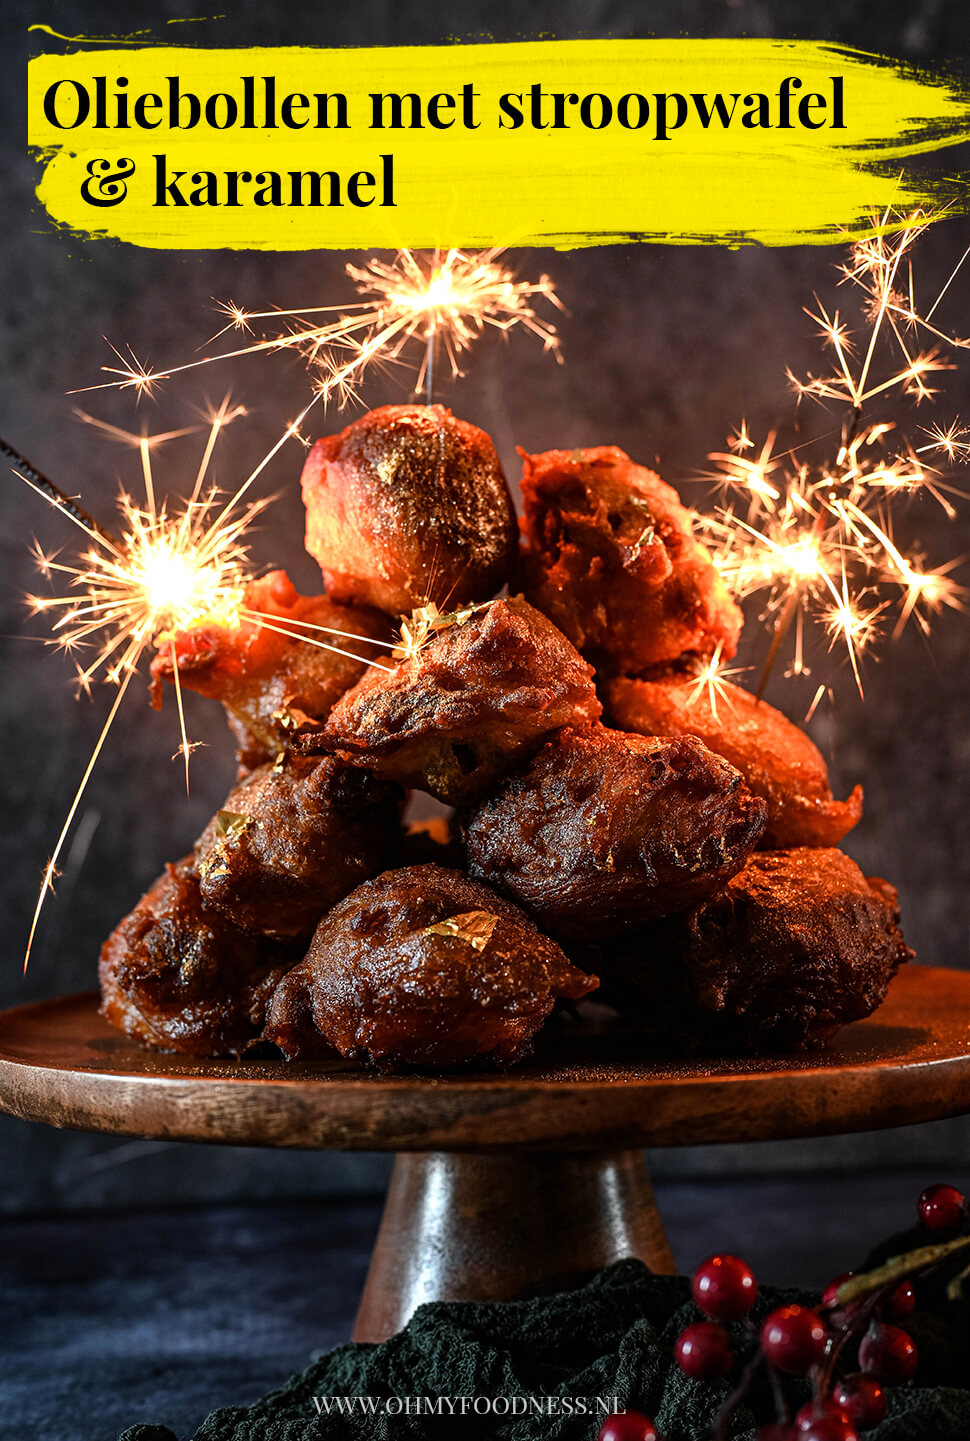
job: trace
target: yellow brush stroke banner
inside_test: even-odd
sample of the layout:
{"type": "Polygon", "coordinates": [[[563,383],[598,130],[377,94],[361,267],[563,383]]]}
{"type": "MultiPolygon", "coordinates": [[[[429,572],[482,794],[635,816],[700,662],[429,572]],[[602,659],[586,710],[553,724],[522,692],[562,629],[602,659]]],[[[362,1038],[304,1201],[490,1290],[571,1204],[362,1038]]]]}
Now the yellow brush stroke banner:
{"type": "Polygon", "coordinates": [[[156,46],[40,55],[29,62],[29,143],[40,152],[39,200],[55,221],[75,232],[159,248],[293,250],[324,248],[545,245],[561,248],[619,242],[827,244],[859,232],[873,211],[937,203],[942,182],[925,173],[932,153],[970,138],[970,100],[956,82],[874,56],[815,42],[680,39],[566,41],[359,49],[203,49],[156,46]]]}

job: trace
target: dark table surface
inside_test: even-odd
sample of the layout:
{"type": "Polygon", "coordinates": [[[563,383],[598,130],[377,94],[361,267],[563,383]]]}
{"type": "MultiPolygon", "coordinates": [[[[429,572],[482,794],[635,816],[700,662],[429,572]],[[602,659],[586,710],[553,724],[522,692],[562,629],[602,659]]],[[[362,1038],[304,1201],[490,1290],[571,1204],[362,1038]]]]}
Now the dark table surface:
{"type": "MultiPolygon", "coordinates": [[[[0,1395],[3,1434],[38,1441],[114,1441],[120,1430],[136,1421],[160,1421],[185,1437],[218,1405],[250,1402],[305,1366],[312,1355],[347,1341],[379,1216],[378,1197],[284,1203],[17,1218],[4,1222],[0,1331],[5,1339],[0,1395]]],[[[817,1286],[861,1261],[872,1243],[913,1223],[915,1200],[923,1186],[942,1176],[906,1171],[658,1184],[657,1195],[678,1265],[684,1271],[715,1249],[739,1251],[766,1281],[817,1286]]],[[[970,1186],[970,1166],[953,1167],[944,1179],[970,1186]]]]}

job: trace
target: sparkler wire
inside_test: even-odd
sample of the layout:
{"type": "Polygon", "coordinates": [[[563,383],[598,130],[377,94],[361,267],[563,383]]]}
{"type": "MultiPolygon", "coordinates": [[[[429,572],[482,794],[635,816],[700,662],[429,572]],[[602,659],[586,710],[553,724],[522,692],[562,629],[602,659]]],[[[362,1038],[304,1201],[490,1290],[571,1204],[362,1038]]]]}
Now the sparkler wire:
{"type": "Polygon", "coordinates": [[[13,462],[16,470],[29,485],[43,495],[58,509],[66,513],[84,529],[115,550],[119,548],[118,541],[72,498],[40,471],[24,456],[0,437],[0,455],[13,462]]]}

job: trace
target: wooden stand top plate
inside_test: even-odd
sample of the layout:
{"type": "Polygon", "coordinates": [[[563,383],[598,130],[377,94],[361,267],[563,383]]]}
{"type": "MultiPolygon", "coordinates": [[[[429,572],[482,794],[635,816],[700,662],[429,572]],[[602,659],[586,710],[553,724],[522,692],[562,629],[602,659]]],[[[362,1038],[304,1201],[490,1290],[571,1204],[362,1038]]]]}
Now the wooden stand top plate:
{"type": "Polygon", "coordinates": [[[639,1033],[615,1024],[564,1023],[550,1028],[533,1060],[507,1073],[466,1072],[445,1076],[379,1076],[345,1062],[310,1066],[269,1060],[209,1061],[142,1050],[99,1018],[95,993],[61,998],[0,1013],[0,1107],[20,1117],[64,1127],[167,1139],[297,1148],[435,1151],[577,1150],[781,1139],[889,1127],[970,1112],[970,972],[911,966],[899,974],[884,1005],[871,1019],[846,1027],[825,1052],[751,1059],[659,1059],[639,1033]]]}

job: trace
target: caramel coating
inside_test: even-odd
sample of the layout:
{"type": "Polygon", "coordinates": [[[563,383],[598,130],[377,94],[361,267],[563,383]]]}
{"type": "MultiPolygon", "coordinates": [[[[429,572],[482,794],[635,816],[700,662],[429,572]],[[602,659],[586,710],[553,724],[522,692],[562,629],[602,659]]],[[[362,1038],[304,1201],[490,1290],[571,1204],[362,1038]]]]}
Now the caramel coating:
{"type": "Polygon", "coordinates": [[[161,681],[173,681],[173,642],[181,686],[222,702],[237,743],[237,757],[244,771],[275,757],[287,741],[288,729],[303,715],[322,722],[337,699],[362,676],[370,661],[381,654],[381,647],[354,639],[355,635],[378,641],[388,640],[386,620],[373,611],[335,604],[325,595],[305,597],[298,594],[284,571],[276,571],[250,582],[245,588],[243,608],[270,616],[265,624],[243,619],[236,628],[208,622],[161,640],[152,667],[154,705],[161,707],[161,681]],[[350,634],[338,637],[308,627],[328,627],[350,634]],[[323,648],[314,641],[325,641],[347,654],[323,648]]]}
{"type": "Polygon", "coordinates": [[[169,866],[105,942],[100,956],[101,1014],[115,1027],[148,1047],[205,1056],[239,1055],[259,1037],[270,997],[281,977],[298,956],[238,929],[223,916],[204,908],[191,856],[169,866]]]}
{"type": "Polygon", "coordinates": [[[756,853],[724,889],[685,914],[671,917],[624,937],[604,956],[604,999],[690,1048],[753,1053],[819,1047],[843,1025],[871,1014],[885,998],[892,975],[914,955],[901,936],[896,890],[882,879],[867,879],[849,857],[834,848],[798,848],[756,853]]]}
{"type": "Polygon", "coordinates": [[[505,1067],[529,1054],[533,1038],[559,997],[577,999],[594,989],[598,980],[572,967],[561,950],[516,907],[460,873],[431,864],[399,868],[364,884],[323,917],[305,959],[283,980],[273,997],[265,1033],[290,1058],[312,1055],[331,1044],[348,1059],[369,1061],[383,1071],[411,1068],[450,1068],[474,1061],[505,1067]]]}
{"type": "Polygon", "coordinates": [[[301,479],[307,513],[306,548],[320,565],[328,593],[337,600],[369,603],[396,617],[430,601],[450,605],[486,599],[503,587],[511,573],[518,541],[514,512],[505,478],[490,436],[439,405],[388,405],[369,412],[337,434],[318,440],[308,455],[301,479]]]}
{"type": "Polygon", "coordinates": [[[399,788],[329,757],[318,760],[287,756],[280,764],[258,767],[229,794],[224,807],[210,822],[195,846],[201,898],[205,906],[224,913],[237,927],[284,941],[310,935],[324,911],[381,868],[396,838],[403,795],[399,788]]]}
{"type": "Polygon", "coordinates": [[[545,930],[563,940],[594,940],[656,916],[684,909],[715,890],[741,867],[764,829],[765,803],[748,791],[737,771],[691,736],[673,740],[625,734],[599,726],[584,731],[566,730],[550,738],[529,766],[508,779],[467,816],[464,826],[470,874],[507,894],[531,913],[545,930]]]}
{"type": "Polygon", "coordinates": [[[604,683],[603,694],[608,715],[621,729],[646,735],[679,736],[694,734],[736,768],[754,793],[766,800],[768,821],[761,843],[763,847],[835,846],[860,820],[863,802],[862,788],[857,785],[845,802],[833,799],[825,760],[808,736],[778,711],[739,687],[722,682],[715,702],[707,691],[697,693],[695,681],[670,674],[658,680],[615,678],[604,683]]]}
{"type": "Polygon", "coordinates": [[[427,791],[450,804],[467,801],[492,783],[515,759],[527,755],[549,731],[566,724],[581,725],[597,720],[601,711],[590,668],[551,622],[520,598],[496,600],[464,621],[439,632],[414,658],[401,661],[390,674],[374,667],[334,708],[323,732],[303,738],[307,750],[331,749],[385,777],[427,791]]]}
{"type": "Polygon", "coordinates": [[[522,453],[524,514],[521,524],[527,547],[523,560],[526,597],[558,625],[601,674],[638,674],[650,666],[673,661],[685,653],[711,654],[720,643],[725,658],[734,655],[743,617],[724,586],[706,548],[692,534],[691,515],[673,488],[614,446],[571,451],[551,451],[536,455],[522,453]]]}

